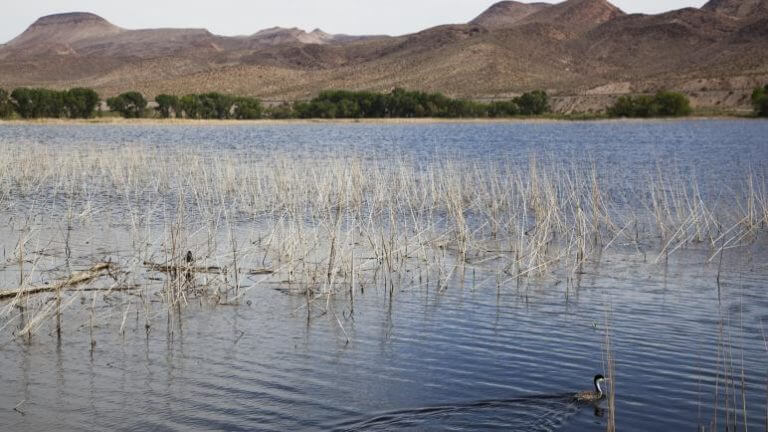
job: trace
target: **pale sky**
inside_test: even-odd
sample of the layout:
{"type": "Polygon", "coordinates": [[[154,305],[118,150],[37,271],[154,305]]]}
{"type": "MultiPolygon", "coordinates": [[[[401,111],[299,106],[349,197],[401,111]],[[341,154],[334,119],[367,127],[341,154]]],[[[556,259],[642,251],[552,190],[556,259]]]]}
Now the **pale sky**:
{"type": "MultiPolygon", "coordinates": [[[[131,29],[166,27],[189,28],[206,28],[215,34],[226,35],[245,35],[273,26],[302,28],[309,31],[317,27],[330,33],[363,34],[385,34],[396,35],[414,32],[436,25],[469,21],[496,1],[492,0],[212,0],[202,1],[178,0],[24,0],[12,2],[12,7],[4,7],[0,16],[0,43],[7,42],[22,32],[39,17],[60,12],[84,11],[96,13],[116,25],[131,29]]],[[[707,0],[613,0],[612,3],[629,13],[657,13],[685,7],[701,7],[707,0]]]]}

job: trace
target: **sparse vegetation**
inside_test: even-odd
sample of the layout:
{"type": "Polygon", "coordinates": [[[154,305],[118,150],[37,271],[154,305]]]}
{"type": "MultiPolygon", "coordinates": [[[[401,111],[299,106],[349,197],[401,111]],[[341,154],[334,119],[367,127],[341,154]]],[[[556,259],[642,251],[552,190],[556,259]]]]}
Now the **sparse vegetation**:
{"type": "Polygon", "coordinates": [[[636,96],[622,96],[618,98],[614,105],[608,108],[608,115],[616,117],[630,117],[637,118],[660,117],[680,117],[690,115],[692,111],[688,97],[681,93],[676,92],[662,91],[653,96],[642,95],[636,96]]]}
{"type": "Polygon", "coordinates": [[[751,99],[754,110],[755,115],[762,117],[768,117],[768,83],[763,88],[757,88],[753,91],[751,99]]]}

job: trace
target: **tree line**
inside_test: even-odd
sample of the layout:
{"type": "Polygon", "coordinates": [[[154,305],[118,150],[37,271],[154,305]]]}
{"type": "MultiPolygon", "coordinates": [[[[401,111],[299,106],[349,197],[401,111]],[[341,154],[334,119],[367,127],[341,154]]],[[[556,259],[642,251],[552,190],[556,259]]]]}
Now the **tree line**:
{"type": "Polygon", "coordinates": [[[10,93],[0,88],[0,117],[9,118],[15,113],[19,116],[26,119],[37,118],[90,118],[94,116],[100,101],[100,97],[94,90],[86,88],[74,88],[64,91],[60,91],[41,88],[17,88],[10,93]]]}
{"type": "MultiPolygon", "coordinates": [[[[455,118],[484,117],[508,117],[522,115],[539,115],[551,112],[548,95],[540,90],[529,92],[510,100],[485,103],[465,99],[451,98],[442,94],[406,90],[397,88],[388,93],[337,90],[325,91],[310,100],[264,107],[258,98],[240,97],[214,92],[181,96],[162,94],[155,96],[155,109],[148,109],[149,102],[140,92],[132,91],[108,98],[106,103],[110,110],[126,118],[158,117],[163,118],[213,119],[253,119],[268,118],[272,119],[313,118],[335,119],[352,118],[415,118],[432,117],[455,118]]],[[[10,93],[0,89],[0,117],[9,118],[15,113],[22,118],[64,117],[75,118],[89,118],[95,115],[100,102],[98,94],[91,89],[77,88],[65,91],[19,88],[10,93]]]]}
{"type": "Polygon", "coordinates": [[[652,96],[645,95],[631,96],[620,96],[612,106],[608,108],[608,115],[612,117],[625,117],[638,118],[661,117],[678,117],[690,115],[692,111],[688,97],[681,93],[666,91],[661,91],[652,96]]]}
{"type": "Polygon", "coordinates": [[[499,101],[487,103],[448,97],[440,93],[430,93],[400,89],[396,89],[389,93],[380,93],[364,91],[353,91],[337,90],[321,92],[318,96],[307,102],[299,102],[292,105],[293,116],[300,118],[409,118],[429,117],[450,118],[483,117],[508,117],[520,115],[539,115],[551,112],[547,93],[539,90],[527,93],[508,101],[499,101]]]}
{"type": "MultiPolygon", "coordinates": [[[[482,102],[449,97],[442,94],[408,90],[397,88],[387,93],[364,91],[331,90],[322,92],[310,100],[265,107],[258,98],[242,97],[213,92],[180,96],[165,94],[156,95],[154,109],[148,109],[149,103],[141,93],[132,91],[108,98],[106,103],[110,110],[126,118],[158,117],[164,118],[213,119],[300,119],[417,118],[429,117],[448,118],[494,118],[541,115],[551,113],[550,101],[546,92],[538,90],[504,101],[482,102]]],[[[0,88],[0,118],[8,118],[16,115],[22,118],[90,118],[96,115],[101,99],[93,89],[77,88],[60,91],[41,88],[18,88],[10,93],[0,88]]],[[[663,91],[653,95],[621,96],[605,112],[610,117],[667,117],[688,116],[692,111],[689,99],[682,93],[663,91]]],[[[768,85],[753,91],[752,100],[756,115],[768,117],[768,85]]]]}
{"type": "MultiPolygon", "coordinates": [[[[282,104],[265,108],[257,98],[236,97],[219,93],[191,94],[179,97],[175,95],[161,94],[155,98],[157,116],[164,118],[217,119],[252,119],[267,118],[276,119],[309,118],[339,119],[346,118],[395,118],[440,117],[454,118],[469,117],[506,117],[518,115],[538,115],[550,112],[548,97],[544,91],[534,91],[508,101],[486,103],[450,98],[441,94],[396,89],[389,93],[380,93],[364,91],[359,92],[340,90],[325,91],[309,101],[282,104]]],[[[110,109],[130,118],[141,115],[148,103],[139,93],[129,92],[107,100],[110,109]]]]}

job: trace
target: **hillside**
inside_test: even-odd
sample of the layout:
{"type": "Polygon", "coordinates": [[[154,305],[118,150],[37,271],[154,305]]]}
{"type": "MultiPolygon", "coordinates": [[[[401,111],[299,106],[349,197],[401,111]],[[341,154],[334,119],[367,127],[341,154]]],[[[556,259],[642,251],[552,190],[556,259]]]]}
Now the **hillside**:
{"type": "Polygon", "coordinates": [[[489,29],[496,29],[508,27],[515,25],[528,16],[552,5],[548,3],[523,3],[515,1],[502,1],[493,5],[480,15],[470,22],[470,24],[479,25],[489,29]]]}
{"type": "Polygon", "coordinates": [[[747,19],[762,15],[768,12],[768,0],[711,0],[701,8],[704,10],[716,12],[742,19],[747,19]]]}
{"type": "Polygon", "coordinates": [[[580,34],[597,27],[602,24],[624,15],[624,12],[610,3],[606,0],[568,0],[550,7],[544,8],[539,11],[524,18],[520,23],[540,23],[554,25],[572,34],[580,34]]]}
{"type": "Polygon", "coordinates": [[[131,30],[118,27],[95,15],[86,13],[62,14],[41,18],[15,39],[0,47],[0,87],[33,86],[67,87],[92,86],[105,96],[136,88],[151,97],[160,92],[218,91],[258,96],[273,101],[303,99],[329,88],[388,90],[398,86],[480,99],[504,98],[541,87],[556,95],[557,107],[564,111],[600,109],[618,95],[630,92],[651,92],[664,88],[687,91],[697,106],[747,108],[752,87],[768,80],[768,0],[713,0],[700,9],[689,8],[656,15],[626,14],[605,0],[568,0],[559,4],[499,2],[466,24],[445,25],[398,37],[333,35],[317,30],[272,28],[237,37],[217,36],[203,29],[159,29],[131,30]]]}

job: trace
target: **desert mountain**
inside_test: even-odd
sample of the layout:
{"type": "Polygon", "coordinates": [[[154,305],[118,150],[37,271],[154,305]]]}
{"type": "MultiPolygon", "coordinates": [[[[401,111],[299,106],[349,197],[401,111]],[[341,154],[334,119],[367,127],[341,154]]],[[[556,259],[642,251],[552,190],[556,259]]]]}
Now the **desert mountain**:
{"type": "Polygon", "coordinates": [[[72,44],[84,39],[109,37],[123,33],[123,29],[112,24],[99,16],[89,13],[76,12],[42,17],[35,22],[23,33],[4,45],[5,50],[13,50],[17,56],[31,56],[43,54],[73,54],[72,44]]]}
{"type": "Polygon", "coordinates": [[[489,29],[496,29],[508,27],[515,25],[528,16],[552,5],[548,3],[523,3],[515,1],[502,1],[493,5],[480,15],[470,22],[470,24],[479,25],[489,29]]]}
{"type": "Polygon", "coordinates": [[[748,107],[751,87],[768,81],[768,10],[764,7],[768,0],[713,0],[701,9],[687,8],[656,15],[626,14],[605,0],[568,0],[554,5],[505,1],[494,5],[467,24],[444,25],[397,37],[333,35],[317,30],[273,28],[238,37],[219,36],[202,29],[170,29],[126,30],[90,13],[72,13],[41,18],[19,36],[0,48],[0,87],[33,86],[65,87],[90,85],[106,97],[127,90],[140,90],[150,97],[158,94],[215,91],[257,96],[273,101],[303,99],[329,88],[388,90],[397,86],[479,99],[505,98],[540,87],[556,95],[557,108],[563,111],[601,109],[620,93],[649,92],[664,88],[686,91],[698,105],[748,107]]]}
{"type": "Polygon", "coordinates": [[[768,0],[711,0],[701,8],[704,10],[712,11],[739,18],[751,18],[759,15],[768,13],[768,0]]]}
{"type": "Polygon", "coordinates": [[[311,32],[307,32],[297,28],[286,29],[286,28],[276,27],[260,31],[249,37],[250,40],[271,45],[277,45],[289,43],[322,44],[326,44],[333,41],[333,36],[318,29],[311,32]]]}
{"type": "Polygon", "coordinates": [[[524,18],[521,23],[538,23],[554,25],[570,33],[579,34],[590,30],[602,24],[624,15],[623,11],[605,0],[569,0],[541,10],[524,18]]]}

